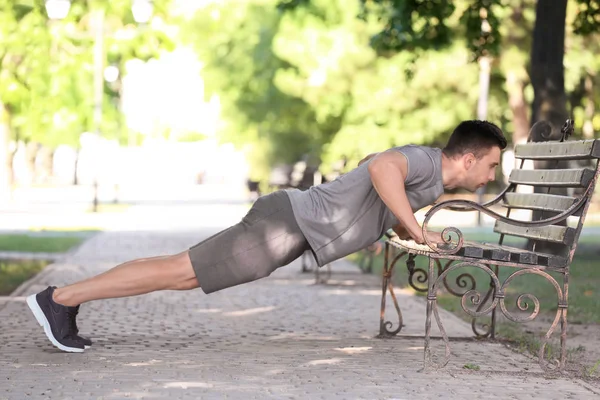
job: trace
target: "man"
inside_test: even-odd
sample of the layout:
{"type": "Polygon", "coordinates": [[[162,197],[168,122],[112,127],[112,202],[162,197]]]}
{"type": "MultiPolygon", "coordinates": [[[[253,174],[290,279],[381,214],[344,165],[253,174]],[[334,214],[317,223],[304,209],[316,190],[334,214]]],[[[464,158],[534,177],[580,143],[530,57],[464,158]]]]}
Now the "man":
{"type": "Polygon", "coordinates": [[[435,202],[446,189],[463,188],[473,192],[495,178],[495,170],[500,161],[500,155],[507,143],[501,130],[494,124],[484,121],[465,121],[455,129],[444,149],[408,145],[369,155],[353,170],[333,181],[313,187],[306,191],[292,190],[279,191],[259,198],[239,223],[178,254],[129,261],[99,275],[61,288],[50,287],[27,298],[27,302],[46,335],[56,347],[69,352],[82,352],[91,345],[91,340],[78,335],[76,317],[80,304],[94,300],[139,295],[159,290],[187,290],[200,287],[206,294],[268,276],[276,269],[290,263],[308,250],[321,266],[366,247],[379,239],[391,227],[402,237],[410,237],[418,243],[425,243],[424,234],[433,242],[440,242],[439,234],[423,232],[413,213],[435,202]]]}

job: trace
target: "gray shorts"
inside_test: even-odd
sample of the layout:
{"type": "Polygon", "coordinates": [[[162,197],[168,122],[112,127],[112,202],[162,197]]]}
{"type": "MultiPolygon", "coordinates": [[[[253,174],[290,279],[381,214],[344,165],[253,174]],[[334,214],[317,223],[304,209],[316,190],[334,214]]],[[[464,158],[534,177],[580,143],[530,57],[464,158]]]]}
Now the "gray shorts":
{"type": "Polygon", "coordinates": [[[289,198],[285,191],[278,191],[259,198],[239,223],[218,233],[190,248],[189,253],[192,265],[201,288],[206,294],[268,276],[275,270],[292,262],[310,248],[295,219],[289,198]]]}

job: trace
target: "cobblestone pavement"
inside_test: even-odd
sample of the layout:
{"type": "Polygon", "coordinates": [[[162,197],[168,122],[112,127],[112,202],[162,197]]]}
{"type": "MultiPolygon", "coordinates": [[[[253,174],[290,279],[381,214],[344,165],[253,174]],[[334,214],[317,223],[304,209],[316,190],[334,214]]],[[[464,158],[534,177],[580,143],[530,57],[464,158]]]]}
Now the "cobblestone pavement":
{"type": "MultiPolygon", "coordinates": [[[[81,332],[94,338],[94,347],[81,354],[65,354],[51,346],[26,306],[24,296],[40,291],[50,284],[61,285],[96,274],[128,259],[178,252],[214,232],[214,228],[194,231],[107,232],[96,235],[72,253],[51,265],[9,297],[0,299],[0,399],[193,399],[222,398],[399,399],[490,399],[598,399],[600,390],[580,380],[562,378],[545,380],[537,363],[496,343],[457,341],[453,343],[453,358],[445,369],[435,372],[420,372],[423,355],[423,334],[425,305],[422,299],[403,293],[398,294],[405,318],[404,335],[393,339],[377,339],[379,319],[380,284],[378,277],[362,274],[352,265],[340,261],[333,266],[333,276],[328,285],[315,285],[313,274],[301,274],[298,262],[281,269],[268,278],[207,296],[199,290],[187,292],[160,292],[142,296],[93,302],[82,306],[78,320],[81,332]],[[463,369],[468,362],[480,366],[480,371],[463,369]]],[[[447,331],[451,337],[470,337],[470,326],[449,313],[441,312],[447,331]]],[[[441,351],[440,341],[436,341],[436,350],[441,351]]]]}

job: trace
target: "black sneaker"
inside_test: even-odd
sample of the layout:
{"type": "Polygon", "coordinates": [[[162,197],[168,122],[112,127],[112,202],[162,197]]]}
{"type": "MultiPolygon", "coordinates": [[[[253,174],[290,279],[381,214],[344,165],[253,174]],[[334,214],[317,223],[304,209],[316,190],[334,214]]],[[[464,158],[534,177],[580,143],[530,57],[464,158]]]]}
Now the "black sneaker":
{"type": "Polygon", "coordinates": [[[46,335],[53,345],[62,350],[68,352],[84,352],[85,346],[82,339],[76,336],[76,323],[75,318],[78,311],[78,307],[69,307],[58,304],[53,301],[52,297],[55,287],[48,287],[47,289],[39,293],[27,297],[27,303],[39,324],[43,327],[46,335]]]}
{"type": "Polygon", "coordinates": [[[76,324],[76,320],[75,318],[79,310],[79,305],[73,308],[75,309],[74,316],[74,330],[75,336],[81,340],[84,344],[86,350],[92,346],[92,340],[79,334],[79,330],[76,324]]]}

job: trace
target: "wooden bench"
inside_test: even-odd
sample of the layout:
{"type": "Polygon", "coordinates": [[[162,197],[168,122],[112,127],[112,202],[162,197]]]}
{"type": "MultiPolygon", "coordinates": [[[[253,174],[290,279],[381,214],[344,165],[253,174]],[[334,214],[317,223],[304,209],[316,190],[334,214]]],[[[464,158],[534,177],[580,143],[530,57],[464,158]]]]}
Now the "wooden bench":
{"type": "Polygon", "coordinates": [[[422,229],[427,230],[430,219],[442,209],[463,212],[478,211],[495,219],[494,232],[500,234],[498,243],[494,244],[465,241],[459,228],[448,227],[443,230],[444,244],[417,245],[414,241],[402,241],[396,236],[386,241],[380,323],[380,336],[396,335],[402,328],[402,315],[393,291],[391,279],[394,266],[405,257],[409,273],[409,283],[415,290],[427,293],[424,362],[424,369],[444,367],[450,359],[450,344],[438,312],[437,293],[441,288],[460,298],[463,310],[472,317],[472,330],[478,338],[494,338],[498,313],[515,322],[529,322],[538,315],[540,308],[539,299],[533,294],[521,294],[516,298],[517,312],[508,311],[505,301],[511,281],[527,274],[534,274],[545,278],[557,292],[557,311],[552,323],[542,340],[538,356],[540,365],[545,372],[564,371],[566,357],[568,291],[569,268],[573,258],[599,173],[600,140],[565,140],[572,131],[572,121],[566,121],[561,141],[543,142],[529,142],[515,147],[515,157],[521,164],[511,172],[508,186],[493,200],[485,204],[464,200],[449,200],[433,206],[426,214],[422,229]],[[490,275],[484,290],[476,288],[476,282],[472,274],[462,273],[456,280],[457,288],[450,285],[448,274],[463,267],[475,267],[490,275]],[[430,342],[432,315],[438,325],[445,347],[445,353],[437,363],[432,358],[430,342]],[[545,360],[545,348],[556,329],[560,329],[560,356],[558,360],[545,360]],[[398,314],[398,325],[392,330],[393,323],[385,320],[385,304],[388,290],[398,314]],[[526,238],[532,246],[528,250],[502,245],[506,236],[526,238]],[[524,160],[545,161],[547,169],[523,169],[524,160]],[[526,220],[511,218],[511,210],[530,210],[534,217],[526,220]],[[428,257],[428,268],[415,268],[415,259],[418,255],[428,257]],[[557,245],[561,251],[552,254],[539,250],[549,243],[557,245]],[[483,332],[476,322],[483,315],[492,319],[483,332]],[[499,278],[499,268],[511,268],[513,272],[502,282],[499,278]],[[516,190],[526,186],[535,188],[535,193],[523,193],[516,190]],[[501,214],[494,211],[492,205],[507,211],[501,214]],[[562,279],[555,279],[549,271],[556,271],[562,279]],[[567,166],[560,169],[550,169],[556,165],[567,166]]]}

